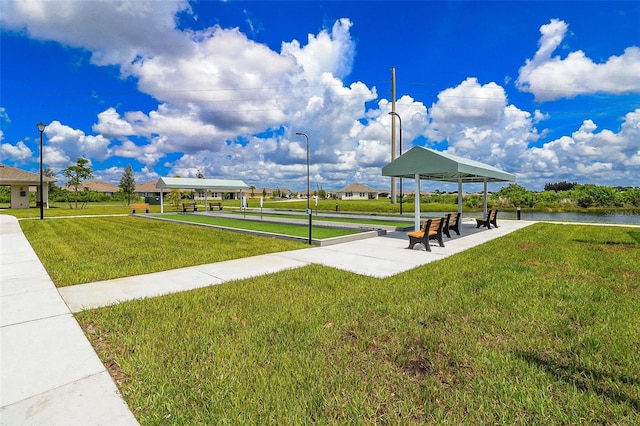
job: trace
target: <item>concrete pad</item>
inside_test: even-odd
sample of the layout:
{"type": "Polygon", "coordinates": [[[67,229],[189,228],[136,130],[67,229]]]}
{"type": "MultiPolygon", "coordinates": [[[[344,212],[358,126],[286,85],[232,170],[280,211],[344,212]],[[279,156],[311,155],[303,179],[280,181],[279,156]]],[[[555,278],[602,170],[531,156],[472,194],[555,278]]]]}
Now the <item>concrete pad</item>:
{"type": "Polygon", "coordinates": [[[8,424],[73,425],[103,424],[108,425],[137,425],[138,423],[135,418],[119,395],[108,372],[102,372],[43,393],[0,409],[0,424],[8,424]]]}
{"type": "Polygon", "coordinates": [[[59,315],[70,314],[69,309],[60,297],[56,289],[52,285],[52,288],[38,291],[32,291],[9,295],[3,295],[0,301],[0,326],[4,327],[10,325],[36,320],[59,315]]]}
{"type": "Polygon", "coordinates": [[[33,260],[27,260],[19,262],[7,263],[3,261],[0,270],[0,281],[2,284],[0,291],[0,296],[43,290],[49,288],[55,288],[49,277],[47,272],[39,261],[35,265],[33,260]]]}
{"type": "Polygon", "coordinates": [[[4,407],[92,375],[105,371],[105,369],[74,318],[69,314],[50,318],[2,327],[0,332],[2,367],[0,374],[0,406],[4,407]]]}

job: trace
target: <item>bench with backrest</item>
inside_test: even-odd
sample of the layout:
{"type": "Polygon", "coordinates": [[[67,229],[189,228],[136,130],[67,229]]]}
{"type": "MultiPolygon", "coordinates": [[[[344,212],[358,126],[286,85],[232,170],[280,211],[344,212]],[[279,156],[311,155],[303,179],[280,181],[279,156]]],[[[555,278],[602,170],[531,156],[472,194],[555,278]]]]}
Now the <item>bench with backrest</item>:
{"type": "Polygon", "coordinates": [[[427,251],[431,251],[429,240],[437,240],[441,248],[444,247],[442,232],[444,218],[435,218],[433,219],[428,219],[424,221],[422,229],[418,231],[414,231],[407,234],[410,240],[409,249],[411,249],[418,243],[423,243],[427,251]]]}
{"type": "Polygon", "coordinates": [[[486,216],[481,219],[476,219],[477,224],[476,228],[480,228],[481,226],[486,227],[491,230],[491,225],[493,225],[497,228],[498,227],[497,222],[497,218],[498,210],[489,210],[486,216]]]}
{"type": "Polygon", "coordinates": [[[197,206],[195,202],[191,202],[193,203],[184,203],[182,204],[183,210],[183,212],[187,212],[187,210],[191,210],[195,212],[197,211],[197,206]]]}
{"type": "Polygon", "coordinates": [[[444,225],[443,226],[443,232],[447,237],[451,238],[450,231],[452,230],[456,232],[459,237],[460,231],[459,227],[461,218],[461,213],[451,213],[446,216],[444,225]]]}
{"type": "Polygon", "coordinates": [[[140,211],[144,210],[146,212],[144,213],[149,213],[149,204],[147,203],[138,203],[136,204],[131,204],[130,206],[132,210],[132,214],[134,214],[137,212],[135,211],[140,211]]]}
{"type": "Polygon", "coordinates": [[[214,208],[221,211],[223,210],[222,203],[220,202],[210,202],[209,205],[209,210],[213,212],[214,208]]]}

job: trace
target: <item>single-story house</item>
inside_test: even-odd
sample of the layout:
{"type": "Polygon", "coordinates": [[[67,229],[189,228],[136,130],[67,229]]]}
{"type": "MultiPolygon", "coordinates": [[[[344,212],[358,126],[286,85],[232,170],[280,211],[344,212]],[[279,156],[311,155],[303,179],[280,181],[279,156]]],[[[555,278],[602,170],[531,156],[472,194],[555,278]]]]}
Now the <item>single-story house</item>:
{"type": "Polygon", "coordinates": [[[160,190],[156,186],[157,180],[152,180],[154,181],[149,181],[138,184],[137,183],[135,187],[135,191],[138,196],[142,198],[160,196],[160,190]]]}
{"type": "MultiPolygon", "coordinates": [[[[0,185],[11,187],[11,208],[29,208],[29,188],[34,186],[38,192],[40,189],[40,173],[31,173],[8,165],[0,164],[0,185]]],[[[49,182],[54,182],[57,180],[43,175],[42,179],[43,183],[42,194],[43,203],[44,207],[48,208],[49,182]]],[[[36,200],[40,200],[39,193],[36,193],[36,200]]],[[[39,207],[39,201],[36,201],[36,207],[39,207]]]]}
{"type": "Polygon", "coordinates": [[[337,199],[348,200],[377,200],[379,195],[378,191],[374,189],[363,184],[358,183],[354,183],[347,186],[335,192],[337,199]]]}
{"type": "Polygon", "coordinates": [[[81,188],[97,192],[105,195],[112,196],[119,191],[119,187],[110,183],[104,181],[96,180],[89,180],[81,182],[81,188]]]}

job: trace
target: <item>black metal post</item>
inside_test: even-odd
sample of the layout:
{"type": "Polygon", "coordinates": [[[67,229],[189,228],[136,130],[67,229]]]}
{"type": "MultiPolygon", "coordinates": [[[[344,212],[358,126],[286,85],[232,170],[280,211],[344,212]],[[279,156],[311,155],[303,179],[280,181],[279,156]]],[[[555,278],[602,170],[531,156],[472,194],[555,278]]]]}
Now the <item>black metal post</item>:
{"type": "Polygon", "coordinates": [[[39,198],[40,216],[40,220],[43,220],[44,216],[43,201],[43,194],[44,190],[43,183],[43,133],[46,126],[44,123],[41,122],[36,125],[40,133],[40,177],[39,198]]]}

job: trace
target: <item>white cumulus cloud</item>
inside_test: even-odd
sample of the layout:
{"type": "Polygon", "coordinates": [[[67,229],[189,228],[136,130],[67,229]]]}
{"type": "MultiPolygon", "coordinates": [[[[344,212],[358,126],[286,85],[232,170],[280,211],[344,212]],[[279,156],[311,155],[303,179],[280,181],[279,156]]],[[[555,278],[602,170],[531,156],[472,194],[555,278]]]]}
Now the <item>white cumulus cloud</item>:
{"type": "Polygon", "coordinates": [[[569,26],[563,20],[553,19],[548,23],[540,27],[541,36],[538,50],[532,59],[527,59],[525,63],[520,69],[516,85],[520,90],[532,93],[538,101],[550,101],[562,98],[572,98],[579,95],[601,93],[617,94],[632,93],[640,93],[640,48],[636,46],[627,47],[622,55],[609,57],[604,63],[596,63],[585,55],[584,51],[578,50],[570,53],[564,58],[557,56],[552,56],[565,37],[569,26]]]}

